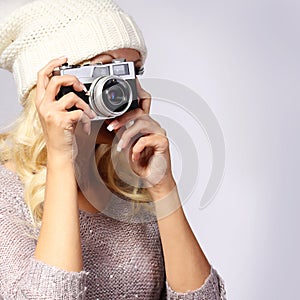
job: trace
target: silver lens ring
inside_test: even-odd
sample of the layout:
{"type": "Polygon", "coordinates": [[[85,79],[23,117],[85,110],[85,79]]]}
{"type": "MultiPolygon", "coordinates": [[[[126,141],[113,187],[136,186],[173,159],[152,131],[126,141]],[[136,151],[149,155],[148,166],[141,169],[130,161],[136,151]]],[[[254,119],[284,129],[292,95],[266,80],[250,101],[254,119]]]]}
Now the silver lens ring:
{"type": "Polygon", "coordinates": [[[90,88],[89,104],[98,116],[111,117],[116,117],[125,113],[128,109],[132,103],[133,97],[132,90],[128,82],[121,78],[117,76],[110,76],[100,77],[94,80],[90,88]],[[103,95],[107,95],[108,93],[105,87],[109,81],[115,81],[115,83],[112,87],[113,87],[122,93],[122,100],[115,103],[105,103],[108,99],[103,100],[103,95]],[[118,108],[123,108],[119,111],[118,108]]]}

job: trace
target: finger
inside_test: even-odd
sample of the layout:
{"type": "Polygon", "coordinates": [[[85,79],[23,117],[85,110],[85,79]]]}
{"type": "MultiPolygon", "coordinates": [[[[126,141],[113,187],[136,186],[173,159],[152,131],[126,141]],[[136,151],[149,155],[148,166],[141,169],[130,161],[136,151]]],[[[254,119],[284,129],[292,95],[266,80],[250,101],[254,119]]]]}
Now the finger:
{"type": "Polygon", "coordinates": [[[76,108],[80,109],[91,119],[95,118],[97,116],[96,114],[85,101],[75,94],[76,93],[71,92],[62,97],[58,102],[58,106],[60,110],[67,110],[75,106],[76,108]]]}
{"type": "MultiPolygon", "coordinates": [[[[83,118],[84,120],[84,123],[87,123],[86,119],[84,119],[84,113],[82,110],[75,110],[73,111],[68,112],[63,116],[65,119],[65,125],[64,125],[66,130],[71,130],[69,129],[75,130],[76,127],[79,121],[81,121],[83,118]]],[[[86,130],[88,131],[88,127],[86,130]]]]}
{"type": "Polygon", "coordinates": [[[149,144],[150,136],[144,136],[139,139],[132,149],[131,153],[132,157],[132,161],[138,161],[140,158],[142,152],[147,146],[149,144]]]}
{"type": "Polygon", "coordinates": [[[75,91],[79,92],[85,89],[84,85],[79,81],[77,77],[70,75],[64,75],[62,76],[53,76],[49,82],[49,83],[45,92],[45,102],[51,102],[55,101],[55,98],[59,91],[62,86],[72,86],[75,91]]]}
{"type": "Polygon", "coordinates": [[[151,102],[151,94],[144,90],[141,85],[138,79],[136,79],[137,90],[139,99],[139,106],[145,113],[149,114],[150,110],[151,102]]]}
{"type": "Polygon", "coordinates": [[[79,121],[80,121],[81,125],[82,123],[82,128],[84,132],[88,135],[92,134],[91,133],[91,120],[87,114],[83,113],[79,121]]]}
{"type": "Polygon", "coordinates": [[[124,126],[129,122],[138,118],[146,114],[145,113],[141,108],[140,108],[138,108],[127,112],[123,115],[117,118],[108,125],[107,128],[109,131],[116,130],[124,126]]]}
{"type": "Polygon", "coordinates": [[[121,151],[122,149],[127,147],[132,138],[138,135],[139,134],[146,135],[156,133],[163,134],[163,132],[160,126],[158,126],[156,122],[155,122],[151,119],[139,119],[129,128],[124,131],[122,135],[118,144],[117,151],[121,151]]]}
{"type": "Polygon", "coordinates": [[[45,91],[54,70],[56,68],[67,62],[67,58],[63,56],[59,58],[51,60],[47,65],[38,72],[37,77],[37,101],[41,101],[41,100],[44,96],[45,91]]]}
{"type": "Polygon", "coordinates": [[[84,112],[80,110],[74,110],[76,111],[66,112],[56,112],[55,114],[49,115],[48,120],[47,118],[48,123],[51,123],[56,127],[64,130],[73,132],[75,129],[78,122],[82,119],[82,114],[83,116],[84,112]]]}
{"type": "Polygon", "coordinates": [[[141,137],[136,143],[132,149],[132,161],[136,161],[140,159],[141,153],[148,147],[150,147],[154,149],[154,153],[163,153],[168,147],[168,140],[166,136],[157,134],[152,134],[150,135],[141,137]]]}

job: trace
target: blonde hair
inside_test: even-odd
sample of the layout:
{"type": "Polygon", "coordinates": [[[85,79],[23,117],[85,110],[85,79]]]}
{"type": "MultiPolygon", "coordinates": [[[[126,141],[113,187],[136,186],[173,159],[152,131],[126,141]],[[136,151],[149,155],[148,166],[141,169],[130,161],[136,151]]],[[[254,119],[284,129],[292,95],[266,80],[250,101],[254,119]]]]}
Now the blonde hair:
{"type": "MultiPolygon", "coordinates": [[[[7,132],[0,134],[0,162],[13,161],[16,172],[24,185],[24,198],[31,214],[32,219],[35,225],[39,226],[41,222],[43,214],[43,206],[46,176],[46,170],[47,154],[46,145],[42,129],[34,103],[35,95],[35,88],[30,93],[20,115],[7,132]]],[[[146,189],[132,186],[121,181],[114,168],[111,158],[112,145],[98,145],[95,155],[97,165],[100,174],[105,184],[111,191],[132,201],[132,214],[138,213],[140,203],[147,203],[151,201],[150,197],[146,189]]],[[[148,209],[152,211],[150,204],[148,209]]]]}

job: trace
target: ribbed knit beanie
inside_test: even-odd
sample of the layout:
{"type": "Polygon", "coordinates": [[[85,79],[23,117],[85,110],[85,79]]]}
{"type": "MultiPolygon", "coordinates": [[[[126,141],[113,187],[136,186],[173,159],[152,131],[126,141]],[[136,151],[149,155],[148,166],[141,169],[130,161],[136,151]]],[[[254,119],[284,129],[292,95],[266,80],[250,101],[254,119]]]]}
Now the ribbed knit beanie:
{"type": "MultiPolygon", "coordinates": [[[[145,43],[141,32],[131,17],[120,9],[118,5],[111,0],[44,0],[34,1],[22,0],[22,7],[13,7],[13,11],[0,20],[0,67],[13,73],[16,83],[21,103],[23,104],[30,91],[36,84],[37,73],[49,60],[66,55],[70,64],[76,64],[90,59],[105,51],[123,48],[131,48],[140,51],[143,64],[147,54],[145,43]]],[[[10,9],[7,4],[2,8],[9,13],[10,9]]]]}

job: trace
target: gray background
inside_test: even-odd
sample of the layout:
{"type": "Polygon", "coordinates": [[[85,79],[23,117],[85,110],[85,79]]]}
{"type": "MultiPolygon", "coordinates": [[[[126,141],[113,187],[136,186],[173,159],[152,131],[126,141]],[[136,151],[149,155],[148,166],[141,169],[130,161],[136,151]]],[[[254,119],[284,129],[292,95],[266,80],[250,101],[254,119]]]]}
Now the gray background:
{"type": "MultiPolygon", "coordinates": [[[[234,300],[273,299],[297,299],[300,261],[297,256],[300,251],[298,232],[299,223],[299,182],[298,178],[300,145],[298,141],[300,125],[298,121],[299,115],[299,60],[300,2],[295,0],[209,1],[144,0],[134,1],[117,0],[121,6],[134,17],[144,33],[149,49],[146,76],[171,79],[186,84],[205,99],[214,112],[223,130],[226,143],[226,171],[222,186],[213,202],[203,210],[198,209],[199,199],[191,199],[184,207],[194,231],[210,261],[225,279],[229,298],[234,300]]],[[[1,127],[14,119],[20,109],[17,104],[13,81],[10,73],[0,70],[1,103],[0,122],[1,127]]]]}

